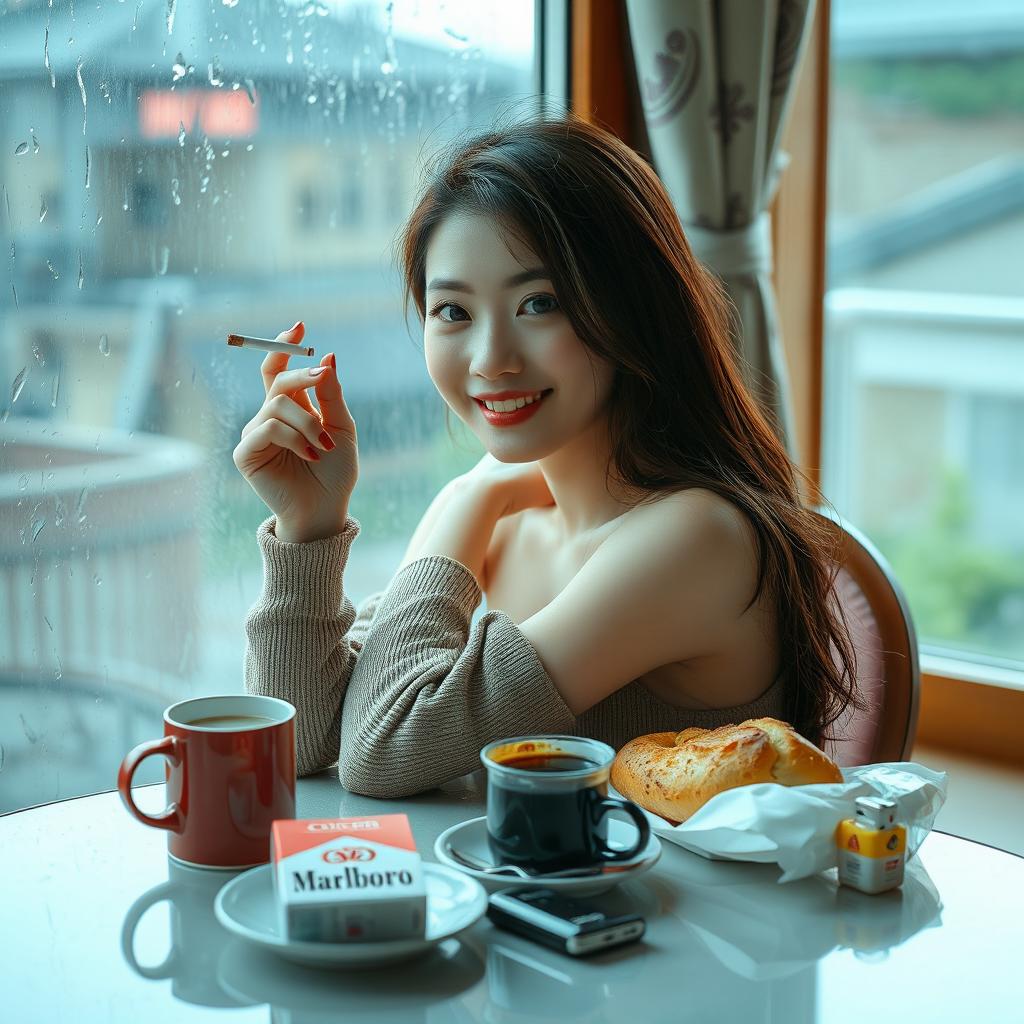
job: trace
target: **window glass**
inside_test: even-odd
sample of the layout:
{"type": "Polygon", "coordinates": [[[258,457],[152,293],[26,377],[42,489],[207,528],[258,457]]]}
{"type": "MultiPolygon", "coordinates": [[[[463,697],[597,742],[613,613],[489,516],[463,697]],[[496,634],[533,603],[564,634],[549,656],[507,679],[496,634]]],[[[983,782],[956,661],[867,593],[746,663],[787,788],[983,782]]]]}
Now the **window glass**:
{"type": "MultiPolygon", "coordinates": [[[[444,407],[425,370],[418,324],[404,321],[394,241],[414,198],[423,161],[451,137],[490,125],[497,111],[532,110],[537,102],[533,0],[421,0],[414,4],[336,0],[205,0],[85,4],[56,0],[6,0],[0,14],[0,377],[0,811],[115,787],[120,758],[136,743],[160,735],[163,707],[192,695],[243,690],[244,618],[262,588],[262,564],[254,533],[268,511],[237,473],[231,458],[241,430],[262,403],[261,352],[227,348],[228,332],[271,338],[301,318],[318,356],[334,350],[347,399],[359,427],[361,474],[351,506],[363,529],[344,579],[355,603],[387,584],[418,519],[442,484],[475,463],[482,451],[453,416],[454,441],[445,428],[444,407]]],[[[164,768],[152,758],[136,776],[137,785],[162,779],[164,768]]]]}
{"type": "Polygon", "coordinates": [[[843,514],[869,534],[887,556],[906,591],[926,651],[1024,668],[1024,271],[1024,8],[1015,0],[978,0],[968,5],[950,0],[834,0],[832,7],[832,75],[830,108],[824,479],[826,492],[843,514]]]}

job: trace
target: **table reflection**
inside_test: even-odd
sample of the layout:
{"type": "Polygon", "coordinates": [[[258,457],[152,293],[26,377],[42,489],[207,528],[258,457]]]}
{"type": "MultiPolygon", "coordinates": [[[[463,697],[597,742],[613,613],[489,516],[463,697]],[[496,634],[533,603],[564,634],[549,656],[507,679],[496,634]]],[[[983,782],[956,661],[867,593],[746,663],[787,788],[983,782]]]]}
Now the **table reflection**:
{"type": "Polygon", "coordinates": [[[236,876],[237,872],[211,871],[182,864],[167,856],[168,880],[144,893],[132,904],[124,918],[121,931],[122,954],[132,970],[142,977],[151,980],[172,980],[172,994],[181,1001],[201,1006],[220,1007],[253,1005],[253,1000],[236,997],[221,986],[218,979],[218,963],[228,935],[215,917],[214,900],[220,888],[236,876]],[[157,966],[140,965],[135,954],[135,934],[140,921],[147,911],[162,901],[169,903],[171,928],[169,953],[157,966]]]}
{"type": "Polygon", "coordinates": [[[241,1002],[268,1003],[274,1024],[336,1024],[341,1021],[405,1024],[468,1024],[472,1019],[457,1002],[459,995],[479,982],[484,975],[484,962],[476,951],[458,939],[445,940],[421,959],[379,968],[359,967],[353,970],[321,969],[294,964],[236,938],[230,938],[216,966],[219,985],[241,1002]]]}

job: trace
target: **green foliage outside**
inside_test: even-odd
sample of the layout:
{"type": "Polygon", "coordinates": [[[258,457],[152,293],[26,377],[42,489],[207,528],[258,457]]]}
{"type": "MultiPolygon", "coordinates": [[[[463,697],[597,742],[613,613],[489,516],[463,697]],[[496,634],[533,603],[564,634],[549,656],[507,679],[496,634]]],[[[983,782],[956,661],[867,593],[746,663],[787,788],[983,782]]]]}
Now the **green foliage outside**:
{"type": "Polygon", "coordinates": [[[961,472],[947,471],[940,496],[926,522],[912,531],[899,533],[874,530],[871,535],[890,562],[909,602],[920,642],[1024,661],[1024,552],[1013,553],[984,545],[971,538],[972,510],[968,482],[961,472]]]}
{"type": "Polygon", "coordinates": [[[1024,54],[988,56],[979,59],[847,60],[836,63],[835,80],[837,87],[881,99],[888,103],[900,102],[921,108],[939,116],[953,118],[971,118],[1024,112],[1024,54]]]}

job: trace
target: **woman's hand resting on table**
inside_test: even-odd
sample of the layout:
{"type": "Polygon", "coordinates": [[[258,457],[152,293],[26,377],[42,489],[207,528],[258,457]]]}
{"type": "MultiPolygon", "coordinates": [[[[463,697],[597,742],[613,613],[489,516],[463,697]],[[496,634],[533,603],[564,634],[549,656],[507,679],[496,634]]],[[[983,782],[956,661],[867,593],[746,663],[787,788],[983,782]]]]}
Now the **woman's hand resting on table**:
{"type": "MultiPolygon", "coordinates": [[[[339,533],[344,527],[349,501],[358,477],[357,427],[344,401],[332,353],[322,357],[319,367],[288,370],[288,354],[269,352],[260,367],[267,397],[255,417],[246,424],[232,456],[236,467],[276,517],[276,535],[280,540],[297,542],[313,540],[339,533]],[[319,410],[306,392],[314,387],[319,410]]],[[[276,337],[276,341],[297,344],[305,337],[302,322],[276,337]]]]}

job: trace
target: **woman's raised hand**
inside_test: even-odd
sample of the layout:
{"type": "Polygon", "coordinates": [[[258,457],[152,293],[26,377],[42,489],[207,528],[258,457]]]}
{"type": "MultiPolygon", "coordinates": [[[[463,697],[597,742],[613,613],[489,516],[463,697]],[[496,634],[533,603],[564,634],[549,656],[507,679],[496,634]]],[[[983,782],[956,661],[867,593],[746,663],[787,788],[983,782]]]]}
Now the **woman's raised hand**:
{"type": "MultiPolygon", "coordinates": [[[[318,367],[287,370],[289,354],[269,353],[260,367],[267,397],[255,417],[246,424],[232,456],[236,467],[276,517],[275,533],[280,540],[295,542],[313,540],[342,532],[358,474],[357,427],[344,401],[332,352],[322,358],[318,367]],[[313,405],[307,391],[314,387],[319,409],[313,405]]],[[[304,326],[301,322],[276,337],[276,341],[297,344],[304,338],[304,326]]]]}

